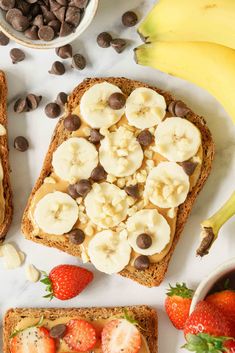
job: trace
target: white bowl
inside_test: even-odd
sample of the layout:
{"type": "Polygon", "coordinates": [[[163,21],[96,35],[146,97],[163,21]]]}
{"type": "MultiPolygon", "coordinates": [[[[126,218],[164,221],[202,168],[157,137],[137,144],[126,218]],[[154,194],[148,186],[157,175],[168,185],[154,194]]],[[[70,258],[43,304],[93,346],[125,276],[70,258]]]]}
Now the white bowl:
{"type": "Polygon", "coordinates": [[[5,16],[4,12],[0,9],[0,31],[6,34],[9,38],[22,45],[25,46],[37,49],[50,49],[62,46],[67,44],[71,42],[81,35],[90,24],[95,16],[98,6],[99,0],[90,0],[83,17],[81,22],[74,32],[67,36],[63,37],[57,37],[53,40],[49,42],[38,40],[33,40],[26,38],[22,32],[19,32],[13,29],[11,25],[5,20],[5,16]]]}
{"type": "Polygon", "coordinates": [[[229,272],[233,270],[235,270],[235,258],[233,258],[228,261],[222,264],[218,267],[211,273],[201,282],[197,288],[193,297],[190,309],[191,314],[194,310],[198,302],[204,299],[214,284],[224,275],[229,272]]]}

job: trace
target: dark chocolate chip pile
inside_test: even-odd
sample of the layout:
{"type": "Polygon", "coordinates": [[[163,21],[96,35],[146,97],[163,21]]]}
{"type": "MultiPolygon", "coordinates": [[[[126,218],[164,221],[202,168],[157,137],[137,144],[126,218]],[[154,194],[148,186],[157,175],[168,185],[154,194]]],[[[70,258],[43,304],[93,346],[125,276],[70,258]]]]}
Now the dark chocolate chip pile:
{"type": "Polygon", "coordinates": [[[6,21],[16,30],[24,33],[26,37],[32,40],[52,41],[57,36],[63,37],[72,33],[79,25],[89,1],[87,0],[0,0],[0,9],[5,12],[6,21]]]}
{"type": "Polygon", "coordinates": [[[38,106],[42,98],[42,96],[38,96],[34,94],[30,93],[25,97],[17,99],[14,105],[14,110],[16,113],[20,113],[27,112],[33,110],[35,110],[38,106]]]}

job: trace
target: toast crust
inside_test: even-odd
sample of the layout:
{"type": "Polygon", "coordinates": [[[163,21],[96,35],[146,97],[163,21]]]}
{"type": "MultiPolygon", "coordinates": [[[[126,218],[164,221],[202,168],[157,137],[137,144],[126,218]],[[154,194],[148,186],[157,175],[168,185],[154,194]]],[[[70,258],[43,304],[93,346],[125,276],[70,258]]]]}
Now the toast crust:
{"type": "MultiPolygon", "coordinates": [[[[148,269],[143,271],[136,270],[134,267],[130,269],[126,268],[120,272],[120,275],[131,279],[145,286],[151,287],[160,285],[163,280],[169,264],[170,260],[191,210],[194,202],[210,173],[214,154],[214,145],[211,134],[204,119],[194,113],[189,109],[186,118],[194,124],[200,130],[202,138],[203,158],[200,175],[196,184],[189,193],[185,202],[178,207],[178,211],[176,223],[176,228],[173,242],[169,252],[159,263],[152,263],[148,269]]],[[[32,200],[36,192],[43,183],[44,179],[50,174],[52,168],[51,165],[53,153],[59,145],[69,137],[70,133],[63,128],[63,116],[59,121],[56,127],[46,156],[43,165],[40,175],[33,189],[28,201],[22,220],[22,231],[26,238],[45,245],[59,249],[75,256],[80,256],[79,252],[73,245],[68,242],[57,242],[35,236],[33,234],[34,227],[29,216],[29,211],[32,200]]],[[[129,95],[135,89],[139,87],[149,87],[165,97],[167,105],[171,102],[176,100],[169,93],[141,82],[132,80],[125,78],[91,78],[85,80],[79,85],[75,89],[70,96],[67,107],[68,112],[72,112],[79,103],[83,93],[93,85],[105,81],[109,82],[120,87],[124,94],[129,95]]]]}
{"type": "MultiPolygon", "coordinates": [[[[0,224],[0,243],[3,242],[9,229],[12,220],[13,214],[12,190],[10,183],[10,175],[9,156],[8,139],[8,135],[6,131],[6,135],[0,136],[0,157],[3,169],[3,179],[2,183],[5,202],[5,213],[4,220],[2,224],[0,224]]],[[[7,87],[6,78],[3,72],[0,70],[0,123],[4,126],[7,132],[7,87]]]]}
{"type": "Polygon", "coordinates": [[[107,319],[113,316],[123,314],[126,309],[129,314],[133,315],[140,325],[139,329],[146,340],[150,351],[150,353],[158,353],[158,320],[156,310],[144,305],[141,306],[114,307],[112,308],[79,308],[63,309],[57,308],[53,309],[35,308],[31,309],[23,308],[11,309],[5,314],[3,328],[3,353],[10,353],[9,338],[17,324],[23,318],[39,318],[43,316],[46,319],[54,320],[62,316],[71,317],[78,316],[88,320],[107,319]]]}

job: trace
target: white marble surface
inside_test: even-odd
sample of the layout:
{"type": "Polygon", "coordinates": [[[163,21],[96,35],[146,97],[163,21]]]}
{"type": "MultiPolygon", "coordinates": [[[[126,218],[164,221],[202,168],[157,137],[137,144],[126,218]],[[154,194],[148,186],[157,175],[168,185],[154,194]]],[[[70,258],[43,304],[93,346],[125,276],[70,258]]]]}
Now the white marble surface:
{"type": "Polygon", "coordinates": [[[219,207],[226,199],[234,188],[235,164],[235,129],[231,121],[219,103],[206,92],[188,83],[153,70],[135,65],[132,48],[141,42],[134,29],[124,29],[120,23],[120,18],[123,12],[129,9],[136,9],[140,16],[144,15],[154,2],[149,0],[144,1],[138,0],[101,0],[97,16],[88,30],[73,45],[75,51],[83,53],[88,59],[88,68],[81,72],[72,71],[67,63],[68,72],[63,77],[53,77],[46,72],[57,57],[53,51],[38,51],[25,49],[27,60],[16,65],[12,65],[9,58],[10,47],[19,46],[12,43],[6,47],[0,47],[0,66],[7,74],[9,85],[9,138],[15,210],[14,219],[7,240],[14,243],[27,254],[27,262],[35,264],[38,268],[48,271],[54,266],[63,263],[78,264],[78,260],[61,252],[38,245],[24,239],[20,230],[21,216],[31,189],[39,173],[56,120],[47,119],[42,108],[47,102],[53,100],[59,91],[70,91],[86,77],[99,76],[122,76],[142,80],[173,92],[175,96],[184,100],[196,112],[205,116],[216,143],[216,155],[211,175],[197,200],[170,264],[166,279],[159,288],[148,289],[119,276],[109,276],[95,272],[95,280],[82,295],[65,303],[55,300],[49,303],[42,298],[43,289],[41,284],[32,284],[26,281],[23,267],[13,271],[4,270],[0,259],[0,318],[9,307],[26,306],[69,307],[73,306],[147,304],[157,308],[159,316],[159,353],[178,353],[183,342],[183,335],[172,327],[165,313],[163,306],[167,284],[182,280],[195,287],[201,279],[222,262],[234,256],[235,238],[235,224],[232,220],[225,225],[209,256],[201,260],[195,256],[200,230],[199,223],[219,207]],[[110,30],[114,36],[120,35],[130,41],[130,47],[120,56],[111,49],[104,50],[96,46],[96,35],[103,30],[110,30]],[[40,108],[33,112],[18,116],[13,112],[12,102],[27,91],[43,95],[43,100],[40,108]],[[24,135],[29,139],[30,149],[23,154],[12,148],[14,138],[18,135],[24,135]]]}

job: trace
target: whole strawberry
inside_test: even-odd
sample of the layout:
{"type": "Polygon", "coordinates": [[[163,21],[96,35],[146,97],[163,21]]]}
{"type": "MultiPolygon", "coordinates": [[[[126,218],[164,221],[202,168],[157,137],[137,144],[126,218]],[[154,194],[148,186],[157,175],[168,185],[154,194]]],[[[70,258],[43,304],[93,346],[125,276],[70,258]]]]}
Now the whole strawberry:
{"type": "Polygon", "coordinates": [[[225,314],[218,309],[212,304],[205,301],[202,301],[197,304],[196,308],[186,321],[184,330],[185,338],[189,334],[206,333],[213,336],[217,336],[234,337],[234,326],[230,320],[226,316],[225,314]]]}
{"type": "Polygon", "coordinates": [[[83,268],[77,266],[71,265],[60,265],[52,269],[48,277],[44,272],[45,277],[40,281],[44,284],[46,284],[46,291],[49,293],[43,297],[52,299],[54,297],[61,300],[67,300],[77,296],[82,292],[85,288],[93,279],[93,273],[83,268]]]}
{"type": "Polygon", "coordinates": [[[206,299],[206,301],[212,304],[222,311],[223,313],[233,321],[235,326],[235,291],[231,290],[226,290],[219,292],[209,295],[206,299]]]}
{"type": "Polygon", "coordinates": [[[189,316],[189,312],[193,294],[195,292],[191,289],[188,289],[185,283],[181,284],[177,283],[175,288],[170,285],[170,288],[167,293],[167,297],[165,301],[165,309],[172,323],[177,329],[182,330],[184,329],[184,326],[186,321],[189,316]]]}
{"type": "Polygon", "coordinates": [[[211,352],[212,353],[235,353],[235,341],[233,338],[225,337],[217,337],[213,336],[203,333],[196,334],[198,335],[188,334],[186,338],[187,343],[182,347],[192,352],[201,353],[211,352]]]}

